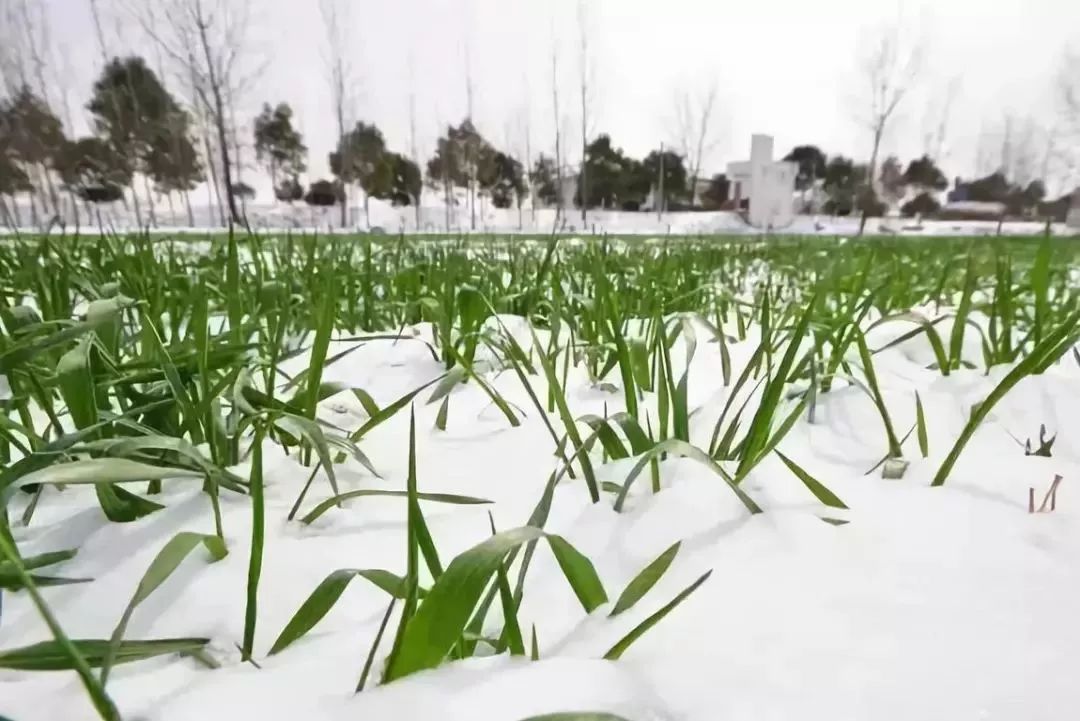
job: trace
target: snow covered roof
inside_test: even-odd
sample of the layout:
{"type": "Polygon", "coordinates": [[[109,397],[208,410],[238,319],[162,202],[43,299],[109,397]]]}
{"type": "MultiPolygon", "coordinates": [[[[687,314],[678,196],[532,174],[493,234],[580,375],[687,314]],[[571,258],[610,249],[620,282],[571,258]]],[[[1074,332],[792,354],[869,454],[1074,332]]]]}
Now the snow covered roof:
{"type": "Polygon", "coordinates": [[[1001,215],[1005,213],[1006,207],[1004,203],[996,202],[966,201],[954,201],[944,205],[943,211],[949,211],[978,214],[993,215],[1001,215]]]}

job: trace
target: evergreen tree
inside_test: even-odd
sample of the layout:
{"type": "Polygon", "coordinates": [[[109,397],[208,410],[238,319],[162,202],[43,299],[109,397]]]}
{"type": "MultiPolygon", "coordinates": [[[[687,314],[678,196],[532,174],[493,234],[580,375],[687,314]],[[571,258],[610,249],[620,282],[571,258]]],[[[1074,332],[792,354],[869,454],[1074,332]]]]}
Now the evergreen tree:
{"type": "Polygon", "coordinates": [[[54,161],[54,166],[66,188],[70,190],[85,201],[97,203],[117,201],[123,197],[123,188],[131,184],[132,171],[122,156],[117,155],[106,140],[96,137],[85,137],[75,141],[66,141],[54,161]]]}
{"type": "Polygon", "coordinates": [[[867,168],[863,165],[857,165],[851,160],[842,156],[831,157],[826,167],[824,188],[829,198],[824,207],[826,213],[843,216],[849,215],[860,205],[857,201],[857,197],[867,179],[867,168]]]}
{"type": "Polygon", "coordinates": [[[657,193],[660,193],[659,180],[661,169],[661,158],[663,171],[663,189],[662,208],[668,208],[673,200],[685,198],[688,194],[688,174],[682,156],[670,150],[661,151],[657,150],[650,153],[645,159],[643,163],[645,173],[652,179],[651,183],[655,188],[657,193]]]}
{"type": "Polygon", "coordinates": [[[292,181],[292,185],[284,195],[290,197],[295,192],[292,188],[299,187],[298,178],[306,169],[307,148],[300,133],[292,125],[293,111],[287,103],[279,103],[275,108],[265,103],[260,115],[256,117],[254,125],[254,137],[257,160],[269,171],[274,189],[279,189],[279,182],[292,181]]]}
{"type": "Polygon", "coordinates": [[[303,199],[305,194],[304,188],[296,179],[290,178],[286,178],[275,187],[274,192],[276,199],[283,202],[291,203],[303,199]]]}
{"type": "MultiPolygon", "coordinates": [[[[650,178],[648,169],[639,161],[625,155],[621,149],[613,146],[609,135],[601,134],[586,147],[585,167],[588,179],[588,196],[584,201],[588,208],[599,207],[613,209],[619,208],[636,209],[644,201],[656,175],[650,178]]],[[[579,206],[583,203],[580,186],[575,201],[579,206]]]]}
{"type": "Polygon", "coordinates": [[[520,206],[527,188],[524,176],[524,170],[520,162],[501,151],[497,151],[487,147],[482,163],[482,173],[480,179],[480,184],[483,189],[490,194],[494,206],[501,209],[510,208],[516,203],[520,206]]]}
{"type": "Polygon", "coordinates": [[[890,202],[894,203],[899,201],[904,195],[906,188],[906,183],[901,163],[896,156],[889,156],[882,164],[880,174],[880,182],[884,197],[890,202]]]}
{"type": "MultiPolygon", "coordinates": [[[[187,123],[177,119],[184,116],[182,109],[142,57],[130,56],[125,58],[113,58],[105,67],[94,85],[91,99],[87,107],[92,115],[97,132],[132,173],[139,173],[148,179],[163,180],[160,176],[155,177],[154,169],[160,172],[164,163],[159,155],[174,142],[170,134],[179,130],[186,132],[187,123]],[[152,168],[151,163],[156,163],[158,167],[152,168]]],[[[136,211],[138,216],[138,195],[135,194],[136,211]]]]}
{"type": "Polygon", "coordinates": [[[726,175],[722,173],[713,176],[710,181],[708,188],[702,196],[704,208],[708,210],[720,210],[729,199],[730,191],[730,182],[726,175]]]}
{"type": "Polygon", "coordinates": [[[388,159],[392,172],[392,193],[391,200],[396,205],[419,205],[423,184],[421,172],[417,164],[407,157],[398,153],[389,153],[388,159]]]}
{"type": "Polygon", "coordinates": [[[557,186],[557,170],[554,159],[542,154],[537,158],[529,175],[529,182],[535,193],[537,199],[546,206],[553,206],[557,204],[559,190],[557,186]]]}
{"type": "Polygon", "coordinates": [[[393,169],[387,159],[387,148],[382,132],[373,124],[358,122],[353,130],[340,139],[336,150],[330,153],[329,160],[331,171],[343,185],[358,184],[365,192],[365,213],[370,224],[369,197],[388,198],[393,190],[393,169]]]}
{"type": "Polygon", "coordinates": [[[928,155],[923,155],[922,157],[911,161],[904,172],[904,180],[906,184],[929,190],[943,190],[949,185],[945,176],[928,155]]]}
{"type": "Polygon", "coordinates": [[[796,179],[796,188],[802,192],[813,187],[814,182],[825,177],[827,164],[826,156],[817,146],[811,145],[797,146],[783,158],[784,161],[798,163],[798,168],[796,179]]]}
{"type": "Polygon", "coordinates": [[[190,136],[190,117],[183,110],[177,109],[154,134],[145,158],[145,170],[152,179],[158,192],[167,195],[171,199],[173,193],[178,193],[183,197],[187,210],[189,224],[194,225],[194,217],[190,201],[190,192],[206,179],[200,157],[190,136]]]}
{"type": "Polygon", "coordinates": [[[59,203],[50,171],[53,160],[60,151],[65,142],[62,124],[45,102],[34,94],[28,86],[24,85],[0,105],[0,144],[6,148],[4,162],[16,168],[10,181],[2,180],[0,184],[10,188],[18,188],[31,193],[32,212],[36,223],[37,205],[32,191],[48,191],[55,212],[59,212],[59,203]]]}
{"type": "Polygon", "coordinates": [[[317,180],[311,184],[307,192],[304,197],[305,202],[309,205],[320,207],[330,207],[340,202],[344,202],[344,191],[340,183],[326,180],[317,180]]]}

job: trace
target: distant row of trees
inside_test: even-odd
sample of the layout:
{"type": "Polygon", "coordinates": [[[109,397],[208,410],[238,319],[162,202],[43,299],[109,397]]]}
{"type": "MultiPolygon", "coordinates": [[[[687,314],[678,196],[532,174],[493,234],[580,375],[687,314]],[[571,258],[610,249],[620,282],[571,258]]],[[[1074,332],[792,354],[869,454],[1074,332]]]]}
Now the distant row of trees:
{"type": "MultiPolygon", "coordinates": [[[[66,193],[88,203],[110,202],[124,199],[124,190],[141,177],[147,192],[152,186],[171,200],[174,193],[183,196],[191,215],[189,192],[205,179],[202,163],[190,136],[190,117],[140,57],[111,60],[95,83],[88,107],[94,133],[80,138],[66,138],[62,124],[48,104],[25,83],[10,97],[0,103],[0,212],[8,222],[20,222],[18,205],[5,203],[2,197],[28,193],[34,222],[43,214],[60,212],[60,193],[66,193]]],[[[138,213],[138,194],[132,195],[138,213]]]]}
{"type": "MultiPolygon", "coordinates": [[[[566,179],[574,184],[573,204],[580,208],[639,210],[651,200],[652,209],[729,208],[730,183],[724,174],[714,175],[703,189],[693,187],[700,168],[688,171],[685,155],[662,146],[640,159],[628,155],[603,133],[584,146],[584,161],[577,173],[559,167],[558,159],[541,153],[527,169],[519,159],[489,142],[469,119],[448,127],[422,170],[416,159],[391,149],[378,126],[362,121],[343,131],[327,162],[334,179],[319,179],[305,187],[300,178],[307,171],[308,149],[288,103],[265,104],[253,123],[253,143],[257,160],[270,176],[276,200],[326,206],[345,203],[350,187],[362,189],[366,215],[371,197],[418,209],[425,182],[443,196],[448,212],[463,188],[474,226],[478,200],[500,208],[520,207],[530,195],[534,205],[562,206],[566,179]]],[[[0,212],[6,222],[20,224],[18,205],[3,198],[28,193],[34,222],[50,212],[59,213],[62,193],[86,203],[125,201],[129,187],[138,222],[143,223],[138,199],[154,192],[167,198],[182,197],[192,223],[190,194],[215,168],[208,141],[204,153],[195,146],[192,117],[141,57],[111,58],[95,82],[88,106],[93,133],[70,139],[49,104],[25,84],[0,104],[0,212]]],[[[800,144],[783,159],[797,164],[796,188],[803,194],[803,212],[875,216],[907,199],[900,208],[905,215],[930,215],[941,209],[937,197],[950,183],[928,154],[905,165],[895,156],[886,157],[872,179],[870,167],[840,155],[828,156],[817,146],[800,144]]],[[[1010,216],[1038,212],[1047,192],[1038,179],[1023,186],[1011,183],[1001,171],[971,182],[956,181],[955,199],[1004,203],[1010,216]]],[[[229,198],[250,199],[255,192],[234,174],[227,189],[229,198]]]]}
{"type": "MultiPolygon", "coordinates": [[[[883,215],[890,206],[898,206],[903,216],[931,216],[943,210],[939,197],[951,184],[931,157],[924,155],[909,162],[905,167],[896,156],[889,156],[882,162],[876,184],[870,182],[868,167],[841,156],[828,157],[815,145],[796,146],[784,159],[798,164],[796,188],[804,194],[803,212],[821,212],[841,216],[859,213],[872,217],[883,215]],[[817,202],[816,188],[823,192],[824,202],[817,202]]],[[[1002,204],[1005,215],[1017,217],[1030,216],[1063,216],[1063,210],[1068,204],[1068,195],[1048,203],[1045,183],[1038,179],[1022,184],[1011,182],[1003,171],[996,171],[987,176],[968,181],[957,178],[948,194],[949,200],[1002,204]]]]}

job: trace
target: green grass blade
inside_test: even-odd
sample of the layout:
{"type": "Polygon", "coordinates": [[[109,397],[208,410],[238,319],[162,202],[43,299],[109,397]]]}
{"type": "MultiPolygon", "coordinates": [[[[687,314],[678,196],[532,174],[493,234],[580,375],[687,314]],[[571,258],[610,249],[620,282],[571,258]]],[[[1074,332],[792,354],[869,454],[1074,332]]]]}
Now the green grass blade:
{"type": "Polygon", "coordinates": [[[546,537],[553,553],[566,579],[586,612],[590,613],[608,600],[606,592],[590,560],[563,538],[549,533],[546,537]]]}
{"type": "MultiPolygon", "coordinates": [[[[409,491],[398,491],[371,489],[364,489],[343,493],[325,500],[319,504],[300,521],[304,524],[309,525],[335,506],[339,506],[342,502],[356,498],[371,497],[388,497],[409,498],[409,491]]],[[[480,505],[493,503],[489,500],[480,498],[451,494],[433,493],[419,493],[415,494],[418,500],[455,505],[480,505]]]]}
{"type": "Polygon", "coordinates": [[[928,434],[924,410],[919,393],[916,390],[916,414],[917,436],[920,453],[923,458],[927,458],[929,450],[928,445],[928,434]]]}
{"type": "Polygon", "coordinates": [[[710,576],[713,571],[710,570],[681,592],[671,601],[642,622],[604,654],[603,659],[608,660],[618,660],[632,644],[658,623],[669,613],[702,585],[710,576]]]}
{"type": "Polygon", "coordinates": [[[168,541],[155,557],[144,574],[112,634],[108,651],[102,664],[101,675],[101,684],[105,684],[121,643],[128,624],[135,609],[163,584],[195,548],[202,545],[209,551],[213,561],[221,560],[228,554],[223,540],[216,536],[181,531],[168,541]]]}
{"type": "Polygon", "coordinates": [[[481,595],[507,553],[527,542],[541,537],[544,533],[537,528],[524,527],[500,533],[456,557],[436,582],[405,628],[399,653],[392,658],[386,670],[385,680],[389,682],[424,669],[434,668],[443,661],[461,636],[481,595]]]}
{"type": "Polygon", "coordinates": [[[353,579],[359,577],[366,579],[396,599],[403,599],[407,592],[405,579],[380,569],[340,569],[331,573],[322,581],[297,610],[276,639],[269,652],[271,656],[281,652],[308,633],[334,606],[353,579]]]}
{"type": "Polygon", "coordinates": [[[844,509],[848,508],[838,497],[796,463],[779,451],[775,452],[793,474],[798,478],[817,499],[825,505],[833,508],[844,509]]]}
{"type": "Polygon", "coordinates": [[[639,572],[628,584],[619,597],[609,616],[613,617],[631,608],[647,594],[668,569],[676,556],[681,546],[681,542],[676,542],[639,572]]]}

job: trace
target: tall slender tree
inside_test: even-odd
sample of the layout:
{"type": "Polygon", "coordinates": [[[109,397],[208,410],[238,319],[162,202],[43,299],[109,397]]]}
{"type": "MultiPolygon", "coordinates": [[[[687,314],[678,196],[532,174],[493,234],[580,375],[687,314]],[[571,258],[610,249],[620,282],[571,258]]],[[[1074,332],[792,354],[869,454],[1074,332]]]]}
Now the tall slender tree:
{"type": "MultiPolygon", "coordinates": [[[[155,144],[164,142],[176,127],[182,111],[176,101],[142,57],[130,56],[125,58],[113,58],[105,67],[93,87],[92,97],[87,107],[93,118],[96,129],[112,150],[132,172],[143,176],[149,202],[150,156],[155,144]]],[[[154,223],[153,208],[151,203],[150,218],[154,223]]]]}
{"type": "Polygon", "coordinates": [[[275,108],[265,103],[262,111],[254,122],[254,142],[257,160],[269,171],[275,191],[279,189],[279,181],[298,183],[299,175],[305,171],[307,150],[300,132],[294,128],[292,121],[293,111],[287,103],[279,103],[275,108]]]}
{"type": "MultiPolygon", "coordinates": [[[[871,133],[872,147],[866,179],[869,185],[865,192],[874,195],[873,186],[877,178],[878,158],[883,137],[897,109],[909,92],[921,68],[923,49],[921,41],[911,41],[904,37],[903,28],[899,23],[892,25],[885,25],[866,35],[866,44],[861,59],[860,66],[866,90],[863,100],[865,109],[860,118],[871,133]]],[[[860,220],[859,235],[863,233],[867,216],[865,212],[860,220]]]]}

